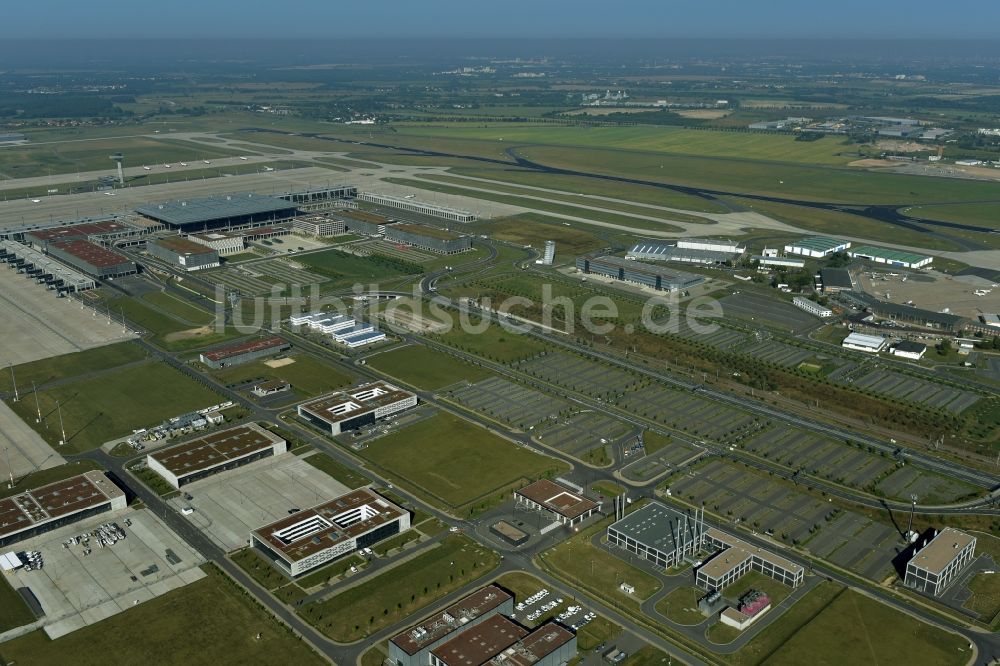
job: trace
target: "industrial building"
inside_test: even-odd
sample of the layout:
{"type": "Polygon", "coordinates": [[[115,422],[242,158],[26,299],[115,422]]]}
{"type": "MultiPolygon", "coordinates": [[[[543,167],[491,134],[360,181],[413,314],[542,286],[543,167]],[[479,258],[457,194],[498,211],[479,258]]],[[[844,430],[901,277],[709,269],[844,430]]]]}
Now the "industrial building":
{"type": "Polygon", "coordinates": [[[347,391],[336,392],[298,405],[297,411],[299,416],[325,432],[335,436],[344,432],[375,423],[378,419],[417,405],[417,396],[384,381],[376,381],[347,391]]]}
{"type": "Polygon", "coordinates": [[[97,283],[93,278],[31,247],[14,241],[0,240],[0,262],[14,267],[18,272],[35,279],[39,283],[45,283],[48,289],[55,290],[60,296],[67,292],[78,292],[95,288],[97,283]]]}
{"type": "Polygon", "coordinates": [[[887,344],[887,339],[876,335],[868,335],[855,332],[851,332],[842,342],[842,347],[849,349],[871,353],[877,353],[883,350],[887,344]]]}
{"type": "Polygon", "coordinates": [[[200,354],[199,360],[204,364],[214,369],[237,365],[268,357],[291,348],[291,344],[286,340],[277,336],[270,336],[265,338],[246,341],[217,348],[200,354]]]}
{"type": "Polygon", "coordinates": [[[290,576],[298,576],[345,555],[373,545],[410,528],[410,513],[367,488],[360,488],[308,509],[291,514],[287,517],[253,531],[251,535],[252,544],[280,569],[290,576]]]}
{"type": "Polygon", "coordinates": [[[807,298],[797,296],[793,298],[793,304],[800,309],[820,318],[827,318],[833,316],[833,311],[829,308],[807,298]]]}
{"type": "Polygon", "coordinates": [[[904,582],[906,586],[938,597],[964,569],[975,559],[976,537],[956,529],[947,527],[936,534],[929,542],[925,542],[916,548],[906,567],[904,582]]]}
{"type": "Polygon", "coordinates": [[[601,256],[599,257],[579,257],[576,262],[576,267],[584,273],[601,275],[622,281],[634,283],[664,291],[673,291],[687,289],[704,282],[705,278],[701,276],[612,256],[601,256]]]}
{"type": "Polygon", "coordinates": [[[853,290],[854,286],[852,277],[850,271],[844,268],[822,268],[820,271],[820,282],[824,293],[832,294],[847,291],[853,290]]]}
{"type": "Polygon", "coordinates": [[[996,328],[1000,328],[1000,314],[992,313],[984,313],[979,316],[980,321],[984,324],[989,327],[996,328]]]}
{"type": "Polygon", "coordinates": [[[740,253],[734,252],[684,247],[663,243],[642,242],[635,245],[625,254],[626,258],[636,260],[667,261],[686,263],[710,265],[721,264],[734,261],[739,258],[740,253]]]}
{"type": "Polygon", "coordinates": [[[805,570],[801,565],[714,528],[708,528],[704,533],[704,542],[705,548],[719,551],[696,569],[696,584],[706,590],[722,590],[750,571],[755,571],[791,587],[796,587],[803,582],[805,570]]]}
{"type": "Polygon", "coordinates": [[[259,382],[253,385],[250,392],[257,397],[264,397],[291,390],[291,383],[287,381],[278,379],[268,380],[259,382]]]}
{"type": "Polygon", "coordinates": [[[762,255],[753,255],[750,260],[757,262],[759,266],[768,267],[802,268],[806,265],[804,260],[785,257],[762,255]]]}
{"type": "Polygon", "coordinates": [[[52,227],[26,232],[24,236],[25,240],[33,245],[44,248],[45,244],[50,242],[70,240],[86,240],[96,242],[108,242],[137,235],[143,231],[124,223],[113,220],[105,220],[92,222],[52,227]]]}
{"type": "Polygon", "coordinates": [[[786,254],[792,254],[816,258],[822,258],[827,257],[838,252],[844,251],[851,247],[851,242],[822,236],[814,236],[801,239],[785,246],[784,250],[786,254]]]}
{"type": "Polygon", "coordinates": [[[711,239],[701,239],[690,238],[686,239],[679,239],[676,244],[677,249],[692,250],[698,250],[714,252],[727,253],[739,255],[743,253],[746,248],[731,240],[711,239]]]}
{"type": "Polygon", "coordinates": [[[254,423],[243,425],[206,435],[193,440],[147,454],[146,459],[147,466],[158,474],[175,488],[180,488],[192,482],[269,457],[276,456],[288,450],[287,441],[254,423]]]}
{"type": "Polygon", "coordinates": [[[933,257],[904,251],[865,245],[850,249],[847,253],[853,258],[865,259],[877,264],[882,264],[895,267],[910,268],[918,268],[928,265],[933,262],[933,257]]]}
{"type": "Polygon", "coordinates": [[[684,558],[700,551],[705,538],[704,513],[691,515],[654,501],[643,506],[622,518],[608,527],[608,539],[610,543],[635,554],[664,569],[677,566],[683,562],[684,558]]]}
{"type": "Polygon", "coordinates": [[[45,245],[46,253],[94,278],[102,280],[138,273],[138,268],[135,263],[119,253],[87,240],[73,239],[50,242],[45,245]]]}
{"type": "Polygon", "coordinates": [[[572,660],[577,654],[576,638],[575,634],[554,622],[548,622],[531,631],[502,615],[496,614],[473,627],[465,629],[446,642],[430,650],[429,659],[430,666],[497,666],[509,664],[513,666],[559,666],[572,660]]]}
{"type": "Polygon", "coordinates": [[[147,252],[151,255],[187,271],[193,271],[216,267],[220,265],[219,255],[217,251],[207,246],[179,236],[171,236],[148,241],[146,245],[147,252]]]}
{"type": "Polygon", "coordinates": [[[345,221],[347,231],[368,236],[375,236],[384,235],[388,226],[396,221],[384,216],[366,211],[356,210],[342,210],[335,212],[337,216],[345,221]]]}
{"type": "Polygon", "coordinates": [[[927,346],[918,342],[907,340],[902,340],[893,347],[890,351],[892,355],[913,360],[920,360],[926,352],[927,346]]]}
{"type": "Polygon", "coordinates": [[[80,475],[23,492],[0,500],[0,548],[33,537],[97,514],[126,508],[127,500],[124,492],[101,471],[89,471],[80,475]]]}
{"type": "Polygon", "coordinates": [[[344,220],[337,218],[325,213],[316,213],[318,214],[306,215],[297,217],[292,220],[292,229],[298,233],[305,235],[316,237],[328,237],[345,234],[346,232],[346,224],[344,220]]]}
{"type": "Polygon", "coordinates": [[[295,204],[283,198],[245,193],[231,195],[188,199],[141,206],[135,209],[137,213],[172,228],[186,233],[238,226],[271,223],[292,218],[299,212],[295,204]]]}
{"type": "Polygon", "coordinates": [[[512,595],[495,585],[490,585],[472,593],[444,610],[429,617],[391,638],[388,643],[390,661],[397,666],[430,666],[430,651],[448,641],[460,631],[477,626],[484,621],[499,614],[509,616],[514,612],[514,601],[512,595]]]}
{"type": "Polygon", "coordinates": [[[597,503],[559,484],[547,479],[541,479],[514,492],[514,498],[516,503],[531,509],[545,512],[551,515],[555,521],[567,526],[572,526],[584,521],[595,513],[600,511],[601,506],[597,503]]]}
{"type": "Polygon", "coordinates": [[[471,237],[425,225],[398,223],[385,228],[384,237],[388,240],[444,254],[453,254],[466,251],[471,249],[471,237]]]}
{"type": "Polygon", "coordinates": [[[440,218],[456,222],[467,223],[476,221],[476,216],[470,212],[437,205],[418,202],[412,199],[363,192],[358,194],[357,199],[366,202],[428,216],[440,218]]]}

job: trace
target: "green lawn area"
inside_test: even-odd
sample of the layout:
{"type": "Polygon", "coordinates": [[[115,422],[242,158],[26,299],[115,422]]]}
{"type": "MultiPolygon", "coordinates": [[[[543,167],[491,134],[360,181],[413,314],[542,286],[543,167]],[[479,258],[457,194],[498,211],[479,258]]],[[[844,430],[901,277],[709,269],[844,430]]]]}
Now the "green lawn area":
{"type": "Polygon", "coordinates": [[[193,304],[175,295],[161,291],[146,294],[142,296],[143,300],[170,314],[180,318],[194,325],[205,325],[215,321],[215,314],[193,304]]]}
{"type": "MultiPolygon", "coordinates": [[[[145,358],[147,353],[138,345],[132,342],[122,342],[78,352],[56,356],[14,366],[14,373],[19,391],[24,394],[30,391],[32,381],[39,387],[48,382],[74,377],[87,373],[108,369],[145,358]]],[[[0,391],[12,391],[11,373],[8,371],[0,373],[0,391]]]]}
{"type": "Polygon", "coordinates": [[[94,449],[109,440],[129,434],[134,429],[156,425],[168,418],[219,403],[221,396],[163,362],[150,362],[123,368],[97,376],[81,379],[49,389],[40,390],[37,395],[43,418],[41,424],[35,424],[35,400],[24,400],[11,404],[12,408],[47,441],[62,452],[73,453],[94,449]],[[67,439],[65,446],[59,447],[60,431],[59,412],[55,406],[58,400],[67,439]]]}
{"type": "MultiPolygon", "coordinates": [[[[149,488],[153,492],[162,497],[179,492],[157,473],[148,467],[144,467],[130,472],[149,488]]],[[[131,447],[128,448],[131,452],[131,447]]]]}
{"type": "Polygon", "coordinates": [[[603,616],[599,616],[583,627],[577,633],[578,648],[582,651],[589,651],[601,644],[607,645],[623,632],[621,627],[603,616]]]}
{"type": "Polygon", "coordinates": [[[348,467],[321,451],[304,457],[303,460],[351,489],[355,489],[366,485],[372,481],[361,472],[348,467]]]}
{"type": "Polygon", "coordinates": [[[405,383],[424,390],[436,390],[463,380],[473,383],[492,376],[491,372],[480,367],[472,365],[447,354],[417,345],[409,345],[369,357],[366,361],[367,365],[405,383]]]}
{"type": "Polygon", "coordinates": [[[663,666],[671,662],[668,659],[668,655],[658,648],[651,645],[645,645],[622,662],[622,666],[663,666]]]}
{"type": "Polygon", "coordinates": [[[248,547],[230,554],[230,559],[242,569],[256,582],[268,590],[274,590],[289,583],[289,579],[268,562],[254,547],[248,547]]]}
{"type": "Polygon", "coordinates": [[[0,662],[22,664],[74,664],[78,666],[105,666],[109,663],[128,664],[156,663],[166,666],[217,666],[221,664],[266,664],[289,663],[309,665],[326,663],[288,629],[259,607],[246,592],[212,567],[208,567],[206,578],[141,604],[122,613],[82,628],[53,641],[40,630],[0,644],[0,662]]]}
{"type": "MultiPolygon", "coordinates": [[[[1000,612],[1000,577],[996,574],[984,574],[980,573],[973,577],[969,586],[973,594],[963,606],[981,615],[981,620],[988,624],[992,622],[1000,612]]],[[[1000,564],[1000,539],[984,533],[976,532],[977,543],[976,550],[977,555],[988,554],[992,557],[995,563],[1000,564]]]]}
{"type": "Polygon", "coordinates": [[[79,460],[66,463],[60,466],[39,470],[17,478],[14,488],[8,488],[6,480],[0,484],[0,498],[8,497],[14,495],[55,482],[61,481],[88,471],[103,469],[96,461],[86,460],[79,460]]]}
{"type": "Polygon", "coordinates": [[[354,283],[376,283],[391,278],[421,273],[423,269],[420,265],[400,260],[376,255],[365,257],[357,256],[335,249],[320,251],[296,256],[295,261],[302,264],[312,271],[328,277],[333,281],[324,284],[324,288],[349,286],[354,283]]]}
{"type": "Polygon", "coordinates": [[[496,502],[506,499],[513,485],[536,479],[549,473],[558,474],[568,469],[565,464],[532,452],[452,414],[441,413],[374,441],[359,454],[387,472],[390,477],[430,497],[436,504],[448,509],[459,509],[471,504],[470,512],[487,508],[496,502]]]}
{"type": "Polygon", "coordinates": [[[306,605],[299,611],[302,617],[331,639],[340,642],[356,641],[403,620],[444,596],[487,574],[498,566],[500,561],[497,554],[462,535],[454,535],[443,539],[438,546],[333,597],[306,605]]]}
{"type": "Polygon", "coordinates": [[[602,495],[606,498],[613,498],[625,492],[625,488],[621,485],[604,480],[595,483],[590,486],[591,491],[602,495]]]}
{"type": "Polygon", "coordinates": [[[0,633],[30,623],[36,619],[20,595],[4,577],[0,577],[0,625],[0,633]]]}
{"type": "Polygon", "coordinates": [[[970,203],[966,204],[916,206],[903,209],[902,213],[916,218],[959,223],[978,226],[988,229],[1000,228],[1000,204],[992,203],[970,203]]]}
{"type": "MultiPolygon", "coordinates": [[[[305,354],[297,354],[288,357],[295,362],[275,368],[270,367],[261,360],[213,371],[213,375],[221,382],[228,385],[234,385],[259,380],[282,380],[290,382],[295,390],[305,396],[310,397],[340,389],[353,383],[354,378],[340,369],[305,354]]],[[[295,394],[287,394],[291,400],[295,394]]]]}
{"type": "Polygon", "coordinates": [[[408,530],[404,532],[380,542],[372,547],[373,551],[379,555],[384,556],[391,551],[395,549],[400,548],[412,542],[418,541],[421,534],[414,530],[408,530]]]}
{"type": "Polygon", "coordinates": [[[565,226],[561,220],[534,213],[525,213],[514,216],[502,218],[490,222],[487,231],[492,238],[521,245],[531,245],[538,250],[544,248],[545,241],[552,240],[556,242],[557,261],[568,261],[576,255],[599,249],[606,246],[607,242],[589,231],[565,226]]]}
{"type": "Polygon", "coordinates": [[[652,430],[646,430],[643,434],[643,443],[647,455],[651,455],[671,444],[671,437],[652,430]]]}
{"type": "Polygon", "coordinates": [[[600,597],[611,601],[616,605],[635,604],[652,596],[662,586],[658,579],[627,562],[628,553],[623,553],[624,559],[608,552],[607,547],[597,548],[589,541],[594,534],[607,528],[611,520],[604,520],[565,540],[558,545],[544,552],[541,556],[545,564],[559,571],[569,579],[600,597]],[[619,589],[622,583],[628,583],[636,589],[633,595],[627,595],[619,589]]]}
{"type": "Polygon", "coordinates": [[[669,619],[682,625],[698,625],[707,618],[698,610],[698,600],[704,595],[704,591],[691,587],[682,587],[674,590],[656,604],[656,610],[669,619]]]}
{"type": "Polygon", "coordinates": [[[117,313],[123,313],[126,319],[152,334],[153,342],[167,350],[180,351],[212,345],[231,339],[240,335],[235,329],[227,329],[225,333],[217,331],[210,319],[208,324],[203,323],[193,327],[190,322],[184,322],[152,308],[138,300],[128,297],[121,297],[110,302],[109,306],[113,319],[117,313]]]}
{"type": "Polygon", "coordinates": [[[876,664],[903,663],[913,666],[959,666],[968,662],[970,655],[967,640],[958,635],[927,624],[913,617],[852,590],[847,590],[830,603],[825,609],[773,653],[765,662],[769,666],[797,665],[807,663],[819,666],[826,664],[876,664]]]}
{"type": "Polygon", "coordinates": [[[758,572],[751,571],[738,579],[722,591],[724,597],[732,599],[738,599],[749,590],[754,589],[764,592],[771,600],[772,606],[776,606],[789,596],[792,590],[788,586],[758,572]]]}
{"type": "Polygon", "coordinates": [[[331,579],[342,576],[349,572],[352,565],[362,570],[368,561],[356,553],[337,560],[331,564],[321,567],[304,576],[299,577],[296,582],[300,586],[305,589],[321,585],[326,585],[331,579]]]}
{"type": "MultiPolygon", "coordinates": [[[[536,339],[527,335],[507,331],[495,324],[491,324],[481,332],[466,331],[457,326],[447,333],[436,337],[442,342],[472,354],[501,363],[510,363],[534,356],[545,349],[545,345],[536,339]]],[[[483,322],[470,316],[472,326],[478,326],[483,322]]]]}

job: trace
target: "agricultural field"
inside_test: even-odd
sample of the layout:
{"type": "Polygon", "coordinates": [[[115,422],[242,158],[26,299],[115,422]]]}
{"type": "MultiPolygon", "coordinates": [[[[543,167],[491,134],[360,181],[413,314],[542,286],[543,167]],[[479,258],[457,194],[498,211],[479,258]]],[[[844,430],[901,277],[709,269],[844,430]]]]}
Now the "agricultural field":
{"type": "Polygon", "coordinates": [[[325,635],[338,642],[353,642],[364,638],[417,613],[426,606],[471,582],[486,575],[499,565],[500,560],[497,554],[462,535],[450,535],[434,546],[411,559],[335,596],[303,606],[298,613],[325,635]]]}
{"type": "Polygon", "coordinates": [[[46,440],[62,452],[77,453],[96,448],[105,442],[128,434],[134,429],[156,425],[168,418],[216,404],[222,400],[219,395],[163,362],[149,362],[89,376],[83,375],[71,381],[38,391],[36,395],[43,422],[36,424],[36,400],[23,400],[9,405],[46,440]],[[60,447],[60,413],[67,440],[64,446],[60,447]]]}
{"type": "Polygon", "coordinates": [[[308,666],[326,663],[288,629],[259,607],[244,591],[211,566],[206,578],[172,591],[97,623],[79,629],[56,640],[50,640],[41,629],[0,644],[0,659],[5,663],[30,664],[53,664],[72,663],[81,666],[106,666],[109,662],[135,664],[148,663],[153,655],[169,655],[169,659],[160,663],[211,666],[226,663],[258,664],[291,662],[308,666]]]}
{"type": "Polygon", "coordinates": [[[492,376],[490,372],[449,355],[418,345],[410,345],[371,356],[366,359],[366,364],[402,382],[423,390],[437,390],[461,381],[476,382],[492,376]]]}
{"type": "Polygon", "coordinates": [[[393,478],[427,496],[437,505],[452,510],[465,510],[470,513],[477,508],[485,508],[507,498],[507,490],[514,485],[539,478],[549,473],[561,473],[567,469],[564,464],[524,449],[465,420],[447,413],[440,413],[432,417],[373,441],[358,454],[385,471],[393,478]]]}

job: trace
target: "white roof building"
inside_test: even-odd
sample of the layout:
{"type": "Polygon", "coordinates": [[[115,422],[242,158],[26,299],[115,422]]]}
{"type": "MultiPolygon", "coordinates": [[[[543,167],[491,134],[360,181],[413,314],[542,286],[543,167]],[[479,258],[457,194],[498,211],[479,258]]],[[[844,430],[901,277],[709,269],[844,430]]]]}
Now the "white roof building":
{"type": "Polygon", "coordinates": [[[844,348],[873,353],[877,353],[883,350],[887,344],[887,340],[881,336],[869,335],[853,332],[843,340],[842,345],[844,348]]]}

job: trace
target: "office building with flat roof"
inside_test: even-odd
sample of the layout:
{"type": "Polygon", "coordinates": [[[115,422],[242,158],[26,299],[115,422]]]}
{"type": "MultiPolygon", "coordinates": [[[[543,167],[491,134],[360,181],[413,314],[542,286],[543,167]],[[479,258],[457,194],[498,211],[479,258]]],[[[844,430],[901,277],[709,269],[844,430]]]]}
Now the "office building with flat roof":
{"type": "Polygon", "coordinates": [[[417,395],[380,380],[345,391],[340,391],[300,404],[297,409],[299,416],[323,431],[335,436],[344,432],[375,423],[379,419],[417,405],[417,395]]]}
{"type": "Polygon", "coordinates": [[[638,284],[662,291],[673,291],[686,289],[705,282],[705,277],[671,269],[613,256],[601,256],[597,257],[578,257],[575,267],[584,273],[602,275],[616,280],[638,284]]]}
{"type": "Polygon", "coordinates": [[[126,508],[127,500],[124,492],[101,471],[88,471],[79,475],[0,499],[0,548],[47,532],[97,514],[126,508]]]}
{"type": "Polygon", "coordinates": [[[286,440],[254,423],[250,423],[203,436],[186,442],[148,453],[146,457],[147,466],[162,477],[175,488],[179,488],[197,480],[286,452],[288,447],[286,440]]]}
{"type": "Polygon", "coordinates": [[[916,548],[906,567],[904,582],[905,586],[939,597],[960,573],[975,559],[976,537],[951,527],[946,527],[936,534],[929,542],[924,541],[922,545],[916,548]]]}
{"type": "Polygon", "coordinates": [[[820,271],[820,280],[823,292],[830,294],[838,293],[842,291],[849,291],[854,289],[853,279],[849,270],[845,268],[822,268],[820,271]]]}
{"type": "Polygon", "coordinates": [[[361,210],[338,210],[334,214],[345,222],[346,228],[349,232],[362,234],[368,236],[376,236],[384,234],[388,226],[394,224],[396,221],[379,214],[361,210]]]}
{"type": "Polygon", "coordinates": [[[599,504],[559,484],[547,479],[541,479],[514,492],[515,502],[532,509],[544,511],[550,514],[556,521],[568,526],[576,525],[600,510],[599,504]]]}
{"type": "Polygon", "coordinates": [[[429,656],[432,649],[446,642],[466,628],[474,627],[493,616],[500,614],[509,616],[514,610],[514,599],[508,592],[494,585],[489,585],[472,593],[444,610],[429,617],[391,638],[388,643],[390,661],[397,666],[428,666],[430,662],[429,656]]]}
{"type": "Polygon", "coordinates": [[[719,551],[696,569],[696,584],[706,590],[722,590],[751,570],[758,572],[791,587],[796,587],[803,582],[805,570],[801,565],[715,528],[708,528],[705,532],[705,548],[719,551]]]}
{"type": "Polygon", "coordinates": [[[635,554],[665,569],[677,566],[687,557],[698,552],[703,547],[705,527],[703,519],[696,514],[689,514],[654,501],[635,510],[608,527],[608,539],[610,543],[635,554]]]}
{"type": "Polygon", "coordinates": [[[367,488],[360,488],[306,510],[300,511],[253,531],[251,535],[253,546],[263,553],[280,569],[290,576],[295,577],[355,551],[370,546],[410,528],[410,513],[367,488]]]}
{"type": "Polygon", "coordinates": [[[346,234],[346,224],[344,220],[324,213],[315,214],[298,216],[292,220],[292,228],[295,232],[305,235],[316,237],[327,237],[346,234]]]}
{"type": "Polygon", "coordinates": [[[291,344],[286,340],[278,336],[268,336],[268,337],[221,346],[199,354],[199,360],[206,365],[214,369],[237,365],[268,357],[291,348],[291,344]]]}
{"type": "Polygon", "coordinates": [[[813,315],[822,318],[832,317],[834,313],[831,309],[807,298],[797,296],[793,298],[793,304],[800,309],[813,315]]]}
{"type": "Polygon", "coordinates": [[[147,252],[151,255],[187,271],[193,271],[216,267],[220,266],[219,253],[215,250],[203,244],[195,242],[181,236],[171,236],[153,240],[149,240],[146,245],[147,252]]]}

